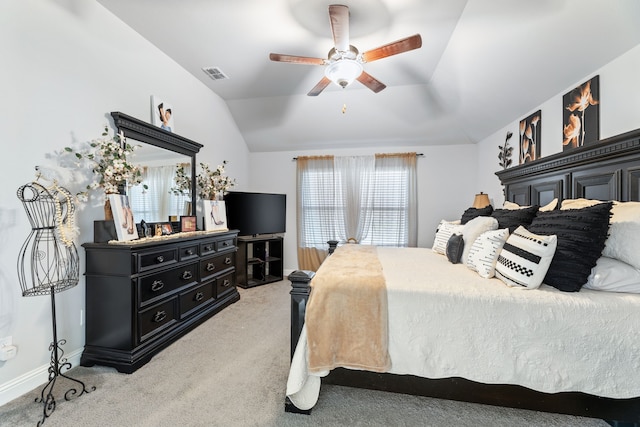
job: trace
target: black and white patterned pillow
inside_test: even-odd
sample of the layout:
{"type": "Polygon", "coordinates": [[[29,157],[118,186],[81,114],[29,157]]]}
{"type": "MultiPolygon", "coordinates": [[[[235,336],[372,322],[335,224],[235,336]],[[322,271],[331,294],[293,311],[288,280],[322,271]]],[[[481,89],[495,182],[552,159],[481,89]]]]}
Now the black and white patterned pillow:
{"type": "Polygon", "coordinates": [[[452,234],[456,233],[461,234],[464,227],[463,225],[459,224],[459,221],[450,221],[442,220],[437,228],[433,246],[432,249],[435,252],[445,255],[446,246],[452,234]]]}
{"type": "Polygon", "coordinates": [[[531,232],[546,235],[557,235],[557,248],[555,256],[544,279],[544,283],[563,291],[572,292],[579,291],[586,282],[598,259],[602,254],[608,234],[609,226],[609,219],[612,206],[610,201],[579,209],[558,210],[539,213],[528,228],[531,232]]]}
{"type": "Polygon", "coordinates": [[[476,239],[472,245],[465,262],[468,268],[477,272],[482,278],[492,278],[495,274],[495,268],[498,257],[509,234],[508,228],[493,230],[484,232],[476,239]]]}
{"type": "Polygon", "coordinates": [[[498,257],[495,269],[495,275],[509,286],[527,289],[537,289],[542,283],[556,251],[557,239],[556,235],[537,235],[520,226],[511,234],[505,243],[498,257]]]}

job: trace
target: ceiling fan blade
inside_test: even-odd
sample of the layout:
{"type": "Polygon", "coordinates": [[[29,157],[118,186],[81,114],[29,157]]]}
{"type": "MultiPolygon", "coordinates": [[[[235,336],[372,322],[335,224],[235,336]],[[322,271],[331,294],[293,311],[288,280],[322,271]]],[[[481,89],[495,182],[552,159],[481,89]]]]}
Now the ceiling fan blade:
{"type": "Polygon", "coordinates": [[[285,62],[302,64],[315,65],[325,65],[326,60],[321,58],[308,57],[270,53],[269,57],[271,61],[281,62],[285,62]]]}
{"type": "Polygon", "coordinates": [[[357,79],[361,83],[370,89],[375,93],[379,92],[386,88],[386,85],[379,81],[369,74],[363,71],[357,79]]]}
{"type": "Polygon", "coordinates": [[[332,34],[336,51],[344,52],[349,51],[349,7],[342,5],[329,5],[329,14],[332,34]]]}
{"type": "Polygon", "coordinates": [[[362,54],[362,57],[365,62],[370,62],[390,56],[422,47],[422,40],[420,34],[417,34],[388,44],[387,44],[371,50],[367,51],[362,54]]]}
{"type": "Polygon", "coordinates": [[[316,96],[320,94],[331,82],[332,81],[325,76],[316,84],[316,86],[306,95],[311,96],[316,96]]]}

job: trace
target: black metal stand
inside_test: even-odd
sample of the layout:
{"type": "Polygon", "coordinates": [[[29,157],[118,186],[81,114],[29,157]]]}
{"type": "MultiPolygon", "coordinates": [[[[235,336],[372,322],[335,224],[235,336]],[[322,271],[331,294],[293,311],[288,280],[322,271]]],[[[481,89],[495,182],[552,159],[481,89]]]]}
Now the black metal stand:
{"type": "Polygon", "coordinates": [[[80,385],[81,387],[79,394],[77,388],[73,387],[67,390],[64,394],[64,398],[68,401],[75,397],[79,397],[96,389],[95,385],[89,390],[83,382],[64,374],[62,370],[66,368],[67,372],[73,365],[65,359],[62,347],[67,341],[64,339],[58,340],[57,333],[55,299],[55,293],[53,285],[51,288],[51,300],[53,340],[49,347],[51,354],[51,358],[50,365],[48,369],[48,376],[49,380],[42,390],[40,397],[35,399],[35,403],[43,403],[43,418],[38,422],[37,427],[41,426],[45,421],[54,411],[56,407],[56,402],[53,391],[56,381],[58,377],[63,377],[80,385]]]}

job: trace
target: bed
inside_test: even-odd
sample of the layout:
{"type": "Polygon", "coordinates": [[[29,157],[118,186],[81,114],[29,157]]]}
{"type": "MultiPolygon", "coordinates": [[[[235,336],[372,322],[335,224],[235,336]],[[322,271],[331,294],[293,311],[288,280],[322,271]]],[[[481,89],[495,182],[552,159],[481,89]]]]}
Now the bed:
{"type": "MultiPolygon", "coordinates": [[[[319,363],[308,354],[309,347],[317,348],[318,330],[331,322],[331,317],[344,319],[361,334],[363,329],[353,319],[333,312],[328,319],[304,321],[313,279],[315,287],[321,280],[332,281],[331,276],[346,259],[353,259],[357,245],[343,245],[316,272],[298,271],[291,274],[291,348],[292,364],[287,391],[286,411],[309,413],[322,383],[345,385],[505,406],[601,418],[611,421],[640,422],[640,294],[631,291],[615,292],[582,288],[560,290],[545,283],[530,290],[512,289],[503,279],[482,277],[463,263],[454,264],[444,255],[427,248],[373,248],[385,277],[386,300],[379,304],[389,313],[380,323],[388,328],[372,335],[388,336],[386,346],[390,360],[381,357],[373,362],[357,360],[324,360],[319,363]],[[312,346],[307,345],[308,331],[313,333],[312,346]]],[[[510,228],[509,237],[538,231],[537,236],[549,236],[544,227],[558,218],[571,222],[579,222],[607,204],[607,216],[624,202],[640,202],[640,129],[589,146],[557,154],[496,173],[504,187],[506,201],[521,206],[545,206],[557,199],[558,208],[547,214],[538,214],[526,229],[510,228]],[[597,207],[568,211],[571,202],[584,199],[604,201],[597,207]]],[[[325,307],[343,306],[342,311],[358,311],[362,298],[355,279],[348,282],[355,299],[341,298],[339,302],[325,303],[325,307]]],[[[629,245],[609,248],[612,228],[605,228],[606,247],[598,251],[616,257],[630,247],[637,247],[640,235],[629,245]]],[[[581,261],[568,259],[566,242],[561,256],[551,255],[552,271],[558,262],[572,265],[581,261]]],[[[580,277],[592,277],[590,269],[562,279],[570,285],[580,277]]],[[[359,263],[351,263],[345,276],[356,277],[359,263]]],[[[371,272],[369,261],[360,261],[362,271],[371,272]]],[[[596,222],[581,228],[595,230],[596,222]]],[[[363,352],[375,354],[376,346],[363,352]]],[[[615,232],[624,235],[627,229],[620,228],[615,232]]]]}

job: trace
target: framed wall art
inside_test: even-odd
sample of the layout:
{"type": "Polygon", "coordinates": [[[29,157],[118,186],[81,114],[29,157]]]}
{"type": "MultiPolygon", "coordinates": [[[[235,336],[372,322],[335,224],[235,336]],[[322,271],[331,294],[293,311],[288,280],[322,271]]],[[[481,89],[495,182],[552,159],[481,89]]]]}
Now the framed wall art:
{"type": "Polygon", "coordinates": [[[595,76],[563,96],[563,151],[584,146],[599,141],[599,105],[600,101],[599,92],[599,76],[595,76]]]}
{"type": "Polygon", "coordinates": [[[541,154],[541,110],[539,110],[520,121],[519,130],[520,128],[519,149],[519,164],[523,164],[538,159],[541,154]]]}

